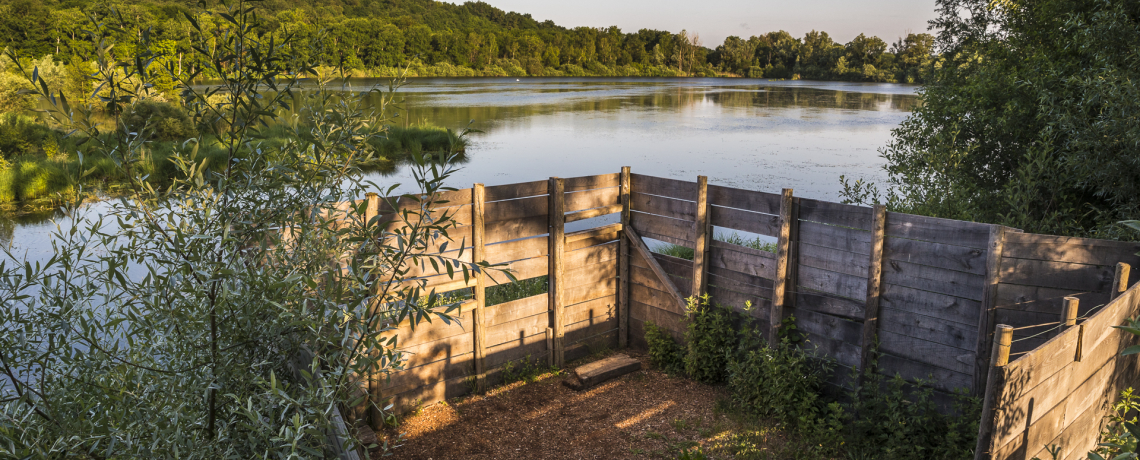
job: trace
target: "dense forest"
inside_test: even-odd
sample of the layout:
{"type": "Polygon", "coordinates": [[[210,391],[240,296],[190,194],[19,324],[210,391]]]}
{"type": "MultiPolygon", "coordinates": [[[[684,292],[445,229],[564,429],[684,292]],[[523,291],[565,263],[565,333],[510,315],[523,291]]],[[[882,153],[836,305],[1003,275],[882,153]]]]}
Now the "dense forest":
{"type": "MultiPolygon", "coordinates": [[[[528,14],[505,12],[484,2],[468,2],[460,5],[426,0],[269,0],[259,3],[268,27],[280,38],[293,34],[299,44],[295,52],[299,60],[344,67],[357,76],[388,76],[406,65],[417,76],[740,76],[758,78],[810,79],[921,83],[937,62],[930,34],[909,34],[890,45],[880,38],[860,35],[847,44],[836,43],[827,33],[813,31],[798,39],[783,30],[746,38],[731,36],[713,50],[704,46],[698,34],[644,29],[628,34],[618,28],[562,27],[550,21],[538,22],[528,14]]],[[[49,55],[56,61],[71,64],[71,56],[83,55],[92,46],[84,31],[90,27],[87,15],[115,10],[119,16],[117,53],[132,53],[129,44],[147,37],[169,62],[191,72],[200,65],[182,61],[189,52],[191,27],[186,15],[196,10],[197,2],[185,0],[157,0],[93,2],[78,0],[0,0],[0,36],[21,58],[34,59],[49,55]]],[[[212,17],[198,14],[196,19],[209,22],[212,17]]]]}

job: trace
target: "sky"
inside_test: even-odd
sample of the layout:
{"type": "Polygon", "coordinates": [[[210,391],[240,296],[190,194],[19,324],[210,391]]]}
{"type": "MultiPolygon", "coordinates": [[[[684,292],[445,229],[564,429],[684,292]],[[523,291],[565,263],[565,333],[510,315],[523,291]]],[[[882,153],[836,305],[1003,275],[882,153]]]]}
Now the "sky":
{"type": "Polygon", "coordinates": [[[736,35],[743,38],[777,30],[786,30],[797,38],[814,29],[825,31],[837,42],[845,44],[860,33],[877,36],[890,43],[909,32],[919,33],[927,32],[927,22],[936,17],[934,0],[795,0],[791,1],[755,0],[585,0],[562,1],[541,0],[482,0],[503,10],[530,14],[538,21],[551,20],[564,27],[605,27],[616,25],[624,32],[634,32],[643,28],[666,30],[676,33],[683,29],[700,34],[705,47],[716,48],[727,36],[736,35]]]}

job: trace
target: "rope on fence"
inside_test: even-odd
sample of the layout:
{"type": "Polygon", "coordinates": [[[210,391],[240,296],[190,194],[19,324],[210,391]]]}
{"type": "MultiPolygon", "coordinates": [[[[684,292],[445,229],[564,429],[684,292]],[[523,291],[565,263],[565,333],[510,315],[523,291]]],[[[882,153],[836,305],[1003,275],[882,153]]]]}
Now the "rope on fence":
{"type": "Polygon", "coordinates": [[[1108,304],[1102,304],[1095,307],[1093,308],[1088,311],[1085,316],[1078,317],[1077,319],[1080,320],[1084,320],[1089,318],[1095,314],[1098,310],[1106,306],[1108,304]]]}
{"type": "Polygon", "coordinates": [[[1038,337],[1045,334],[1059,329],[1062,326],[1058,323],[1053,323],[1058,325],[1056,326],[1036,334],[1022,338],[1011,341],[1013,342],[1017,342],[1034,338],[1038,337]]]}
{"type": "Polygon", "coordinates": [[[1044,323],[1035,325],[1025,326],[1012,329],[1014,330],[1014,331],[1033,328],[1061,324],[1061,322],[1052,322],[1048,323],[1044,323]]]}

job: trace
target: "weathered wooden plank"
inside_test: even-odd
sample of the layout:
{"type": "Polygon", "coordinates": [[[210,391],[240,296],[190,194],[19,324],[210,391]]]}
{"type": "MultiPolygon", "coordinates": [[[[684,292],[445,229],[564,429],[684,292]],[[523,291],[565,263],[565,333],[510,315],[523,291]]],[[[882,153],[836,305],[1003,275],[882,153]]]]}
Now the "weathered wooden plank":
{"type": "Polygon", "coordinates": [[[516,319],[503,323],[497,324],[488,328],[486,336],[488,347],[492,347],[513,341],[516,342],[521,339],[545,333],[549,320],[548,315],[541,313],[536,315],[516,319]]]}
{"type": "Polygon", "coordinates": [[[643,303],[637,300],[631,300],[631,317],[635,320],[643,322],[650,321],[662,328],[682,334],[686,329],[684,315],[658,308],[650,304],[643,303]]]}
{"type": "Polygon", "coordinates": [[[603,245],[607,245],[613,247],[617,247],[617,241],[620,236],[620,231],[613,231],[613,232],[592,236],[566,243],[565,251],[570,252],[574,252],[585,248],[603,245]]]}
{"type": "Polygon", "coordinates": [[[1140,258],[1135,255],[1140,249],[1140,243],[1093,239],[1062,236],[1025,233],[1010,233],[1002,252],[1004,257],[1095,265],[1113,265],[1121,261],[1132,264],[1140,263],[1140,258]]]}
{"type": "Polygon", "coordinates": [[[565,192],[574,192],[583,190],[605,188],[615,187],[619,186],[620,176],[618,173],[605,174],[589,176],[583,176],[564,179],[565,187],[565,192]]]}
{"type": "Polygon", "coordinates": [[[617,265],[608,261],[597,264],[580,266],[566,271],[563,280],[563,286],[568,289],[581,286],[602,284],[606,281],[617,277],[617,265]]]}
{"type": "Polygon", "coordinates": [[[985,276],[943,269],[894,260],[889,260],[883,267],[883,281],[892,284],[980,301],[983,300],[985,276]]]}
{"type": "Polygon", "coordinates": [[[781,195],[772,193],[746,190],[714,185],[709,185],[709,203],[718,206],[735,208],[774,215],[778,215],[781,195]]]}
{"type": "Polygon", "coordinates": [[[568,363],[583,359],[588,357],[607,347],[612,349],[617,344],[617,330],[616,328],[591,337],[587,337],[568,347],[566,352],[567,354],[568,363]]]}
{"type": "Polygon", "coordinates": [[[934,366],[928,363],[913,360],[888,354],[879,354],[878,359],[878,373],[891,377],[898,375],[911,382],[922,380],[936,389],[949,392],[958,389],[969,389],[972,384],[972,375],[965,374],[934,366]]]}
{"type": "Polygon", "coordinates": [[[667,292],[667,288],[660,282],[654,273],[650,269],[631,264],[630,269],[631,282],[638,284],[663,292],[667,292]]]}
{"type": "Polygon", "coordinates": [[[621,204],[619,200],[619,191],[617,187],[612,187],[608,188],[568,193],[565,194],[565,212],[568,213],[590,209],[607,207],[621,204]]]}
{"type": "MultiPolygon", "coordinates": [[[[618,299],[619,320],[618,343],[619,348],[623,348],[629,345],[630,331],[629,303],[630,273],[629,241],[622,234],[619,238],[619,278],[618,299]]],[[[620,226],[624,229],[630,225],[631,196],[630,183],[630,167],[626,166],[621,169],[619,190],[622,207],[620,226]]]]}
{"type": "Polygon", "coordinates": [[[867,294],[866,289],[866,279],[862,276],[855,276],[823,270],[812,267],[802,266],[799,270],[799,285],[796,291],[802,291],[806,289],[853,299],[865,299],[867,294]]]}
{"type": "Polygon", "coordinates": [[[692,273],[694,269],[694,265],[693,261],[679,258],[663,254],[653,253],[654,258],[660,265],[667,274],[675,277],[691,279],[692,273]]]}
{"type": "Polygon", "coordinates": [[[866,277],[868,270],[869,256],[805,243],[799,243],[799,265],[807,267],[811,267],[854,276],[866,277]]]}
{"type": "Polygon", "coordinates": [[[488,202],[485,206],[485,222],[489,223],[507,220],[514,220],[547,215],[549,210],[549,198],[545,196],[532,197],[506,201],[488,202]]]}
{"type": "Polygon", "coordinates": [[[727,269],[711,267],[709,273],[714,276],[719,280],[729,280],[735,283],[745,284],[757,289],[764,289],[768,294],[764,296],[770,298],[774,284],[773,280],[727,269]]]}
{"type": "Polygon", "coordinates": [[[874,349],[880,327],[880,315],[881,311],[880,298],[883,278],[886,208],[882,205],[874,205],[873,210],[871,255],[867,265],[866,276],[866,294],[860,344],[861,352],[858,381],[863,382],[867,370],[871,369],[874,349]]]}
{"type": "Polygon", "coordinates": [[[928,363],[934,366],[968,375],[972,375],[974,369],[975,353],[971,350],[957,348],[938,343],[897,334],[891,331],[879,330],[880,352],[887,353],[915,361],[928,363]]]}
{"type": "Polygon", "coordinates": [[[592,265],[615,260],[618,255],[618,244],[608,243],[610,244],[593,245],[579,249],[567,251],[564,255],[565,266],[574,268],[588,265],[592,265]]]}
{"type": "Polygon", "coordinates": [[[586,301],[608,296],[612,296],[616,294],[617,282],[616,278],[608,278],[599,283],[568,288],[564,295],[565,305],[572,305],[586,301]]]}
{"type": "Polygon", "coordinates": [[[485,187],[485,198],[489,202],[544,195],[549,194],[549,184],[548,180],[538,180],[538,181],[492,186],[485,187]]]}
{"type": "Polygon", "coordinates": [[[671,298],[676,302],[679,309],[683,311],[685,303],[681,295],[677,290],[675,285],[669,280],[668,276],[661,267],[636,231],[631,227],[624,232],[626,237],[634,248],[641,255],[641,260],[648,264],[650,269],[658,276],[659,280],[667,288],[671,298]]]}
{"type": "Polygon", "coordinates": [[[547,312],[547,294],[544,293],[496,305],[487,306],[486,316],[488,328],[511,321],[547,312]]]}
{"type": "Polygon", "coordinates": [[[549,247],[548,237],[545,236],[511,241],[502,243],[492,244],[486,246],[486,256],[489,263],[495,264],[548,255],[549,247]]]}
{"type": "Polygon", "coordinates": [[[574,324],[593,319],[595,322],[608,320],[617,318],[616,305],[616,297],[603,297],[566,307],[564,315],[565,322],[568,324],[574,324]]]}
{"type": "Polygon", "coordinates": [[[688,276],[691,280],[689,292],[685,293],[688,297],[699,296],[704,293],[707,274],[709,243],[711,239],[710,214],[707,193],[707,176],[698,176],[698,192],[696,198],[696,219],[693,226],[693,233],[695,242],[692,269],[688,276]]]}
{"type": "Polygon", "coordinates": [[[696,183],[665,178],[636,174],[631,174],[631,184],[633,192],[651,194],[670,197],[685,200],[690,200],[697,195],[696,183]]]}
{"type": "MultiPolygon", "coordinates": [[[[514,275],[516,280],[524,280],[540,276],[548,275],[548,261],[546,256],[532,258],[510,262],[504,266],[496,267],[503,270],[509,270],[514,275]]],[[[512,283],[510,279],[505,273],[497,271],[493,268],[487,270],[488,286],[512,283]]]]}
{"type": "Polygon", "coordinates": [[[383,394],[398,394],[439,381],[473,374],[474,353],[467,353],[413,368],[407,369],[389,374],[386,379],[382,380],[383,394]]]}
{"type": "Polygon", "coordinates": [[[473,334],[461,334],[438,340],[401,348],[400,351],[405,352],[403,366],[406,370],[446,359],[450,359],[473,352],[474,348],[473,334]]]}
{"type": "Polygon", "coordinates": [[[604,236],[608,238],[612,235],[616,235],[621,230],[622,226],[620,223],[615,223],[604,226],[568,233],[566,235],[566,243],[569,244],[582,240],[595,238],[604,236]]]}
{"type": "Polygon", "coordinates": [[[850,369],[852,367],[858,365],[860,350],[858,345],[808,332],[802,332],[806,339],[799,345],[803,349],[818,356],[828,358],[837,362],[839,366],[836,372],[844,372],[844,368],[850,369]]]}
{"type": "Polygon", "coordinates": [[[800,222],[799,242],[829,248],[850,252],[862,255],[869,256],[871,243],[871,232],[831,225],[827,225],[809,221],[800,222]]]}
{"type": "MultiPolygon", "coordinates": [[[[692,222],[675,219],[649,214],[641,213],[635,211],[631,213],[631,227],[641,233],[658,235],[662,235],[671,238],[663,241],[672,242],[679,239],[680,243],[673,243],[692,247],[695,240],[692,229],[692,222]]],[[[661,238],[653,237],[655,239],[661,238]]]]}
{"type": "Polygon", "coordinates": [[[639,212],[658,215],[691,222],[695,221],[696,213],[696,203],[688,201],[643,193],[633,192],[630,197],[630,203],[631,209],[639,212]]]}
{"type": "Polygon", "coordinates": [[[564,180],[559,178],[551,178],[549,186],[550,233],[548,238],[549,268],[549,310],[552,314],[553,320],[550,325],[553,334],[554,356],[554,366],[563,367],[565,363],[565,351],[563,309],[568,303],[569,290],[563,285],[564,267],[565,237],[564,204],[564,180]]]}
{"type": "Polygon", "coordinates": [[[982,249],[986,249],[989,242],[990,224],[986,224],[890,212],[887,217],[887,235],[891,237],[912,239],[982,249]]]}
{"type": "Polygon", "coordinates": [[[852,319],[860,319],[864,317],[865,313],[865,303],[855,299],[851,299],[805,292],[798,292],[796,295],[796,308],[804,309],[821,313],[852,319]]]}
{"type": "Polygon", "coordinates": [[[710,276],[709,281],[709,285],[738,292],[742,294],[759,297],[770,300],[773,290],[769,288],[753,285],[730,278],[725,278],[717,276],[710,276]]]}
{"type": "Polygon", "coordinates": [[[778,236],[780,225],[778,216],[757,213],[726,207],[710,206],[710,221],[713,226],[726,228],[770,236],[778,236]]]}
{"type": "Polygon", "coordinates": [[[966,272],[981,275],[985,275],[986,250],[924,241],[887,237],[885,244],[885,258],[889,260],[900,261],[966,272]]]}
{"type": "Polygon", "coordinates": [[[798,308],[793,308],[789,310],[796,318],[797,330],[805,331],[817,335],[859,346],[862,334],[862,323],[798,308]]]}
{"type": "Polygon", "coordinates": [[[977,345],[977,332],[975,326],[950,322],[923,315],[910,311],[891,308],[882,308],[880,313],[880,330],[885,330],[901,335],[918,339],[922,339],[941,344],[966,350],[970,350],[977,345]]]}
{"type": "Polygon", "coordinates": [[[603,333],[617,330],[617,322],[616,317],[608,320],[599,322],[592,323],[589,321],[585,321],[575,324],[571,324],[567,326],[566,340],[567,346],[572,345],[592,338],[603,333]]]}
{"type": "Polygon", "coordinates": [[[614,204],[604,207],[589,209],[566,214],[565,219],[567,223],[579,221],[602,216],[621,212],[623,209],[623,205],[619,204],[614,204]]]}
{"type": "Polygon", "coordinates": [[[410,321],[406,321],[394,330],[383,334],[385,338],[395,335],[397,338],[396,347],[405,348],[429,342],[440,340],[462,334],[470,334],[471,330],[470,325],[472,317],[468,312],[461,315],[451,315],[458,318],[458,322],[453,319],[448,323],[437,317],[428,317],[429,321],[425,320],[413,326],[410,321]]]}
{"type": "Polygon", "coordinates": [[[743,247],[735,246],[731,250],[714,242],[710,251],[710,257],[709,264],[710,268],[717,268],[744,273],[762,278],[775,279],[776,275],[776,259],[774,254],[756,250],[745,252],[743,247]]]}
{"type": "MultiPolygon", "coordinates": [[[[781,198],[780,211],[779,215],[781,226],[778,237],[772,300],[769,315],[769,329],[767,335],[769,339],[769,345],[773,347],[778,346],[779,328],[783,326],[784,310],[788,303],[788,287],[795,288],[796,278],[793,274],[796,270],[789,266],[793,265],[791,243],[793,235],[793,222],[796,218],[793,208],[794,204],[793,189],[783,189],[781,198]]],[[[793,236],[800,237],[799,231],[793,236]]]]}
{"type": "MultiPolygon", "coordinates": [[[[528,360],[533,363],[537,361],[545,363],[548,355],[546,335],[545,330],[539,334],[518,338],[512,341],[503,343],[489,349],[487,359],[489,374],[493,376],[493,370],[500,367],[509,362],[516,362],[524,360],[528,360]]],[[[488,380],[492,382],[493,378],[489,376],[488,380]]]]}
{"type": "MultiPolygon", "coordinates": [[[[1007,284],[998,284],[995,305],[998,308],[1005,308],[1012,305],[1021,304],[1038,300],[1059,299],[1080,292],[1072,289],[1060,289],[1045,287],[1028,286],[1007,284]]],[[[1106,291],[1099,294],[1107,295],[1106,291]]]]}
{"type": "Polygon", "coordinates": [[[800,199],[800,219],[802,220],[853,228],[869,231],[872,225],[873,213],[871,208],[809,199],[800,199]]]}
{"type": "Polygon", "coordinates": [[[1063,303],[1065,297],[1073,297],[1078,299],[1078,316],[1084,317],[1093,309],[1108,303],[1110,300],[1108,293],[1076,293],[1066,296],[999,306],[998,309],[1032,312],[1051,315],[1056,317],[1061,315],[1063,303]]]}
{"type": "Polygon", "coordinates": [[[880,301],[883,307],[912,312],[964,325],[971,325],[975,327],[981,308],[980,302],[891,284],[884,284],[880,301]]]}
{"type": "Polygon", "coordinates": [[[671,295],[666,292],[657,290],[647,286],[635,282],[631,284],[631,302],[640,302],[654,306],[659,309],[669,311],[681,315],[685,314],[685,309],[675,300],[671,299],[671,295]]]}
{"type": "MultiPolygon", "coordinates": [[[[486,366],[485,353],[488,345],[486,313],[486,297],[487,275],[482,269],[474,275],[476,283],[472,290],[475,306],[472,323],[473,329],[475,370],[478,388],[483,391],[486,387],[485,376],[486,366]]],[[[483,184],[477,183],[473,185],[472,200],[472,219],[473,261],[485,261],[485,247],[486,243],[484,218],[485,210],[485,189],[483,184]]]]}
{"type": "Polygon", "coordinates": [[[516,239],[527,238],[546,234],[548,230],[548,216],[544,214],[537,216],[527,218],[485,223],[485,233],[486,243],[490,244],[508,241],[516,239]]]}
{"type": "Polygon", "coordinates": [[[1008,259],[1003,259],[1000,282],[1006,284],[1046,287],[1054,289],[1068,289],[1074,292],[1106,292],[1111,287],[1115,273],[1115,267],[1111,265],[1090,265],[1022,259],[1008,259]]]}
{"type": "Polygon", "coordinates": [[[565,385],[577,391],[588,389],[606,381],[641,369],[641,361],[622,354],[619,354],[575,368],[568,379],[563,381],[565,385]]]}

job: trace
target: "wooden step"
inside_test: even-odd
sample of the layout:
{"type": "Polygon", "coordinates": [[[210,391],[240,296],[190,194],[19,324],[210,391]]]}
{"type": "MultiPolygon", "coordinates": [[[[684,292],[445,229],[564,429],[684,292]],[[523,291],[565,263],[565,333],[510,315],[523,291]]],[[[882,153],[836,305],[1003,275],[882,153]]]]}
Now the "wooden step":
{"type": "Polygon", "coordinates": [[[577,367],[571,373],[570,377],[563,381],[565,385],[577,391],[588,389],[610,379],[641,370],[641,362],[624,354],[616,354],[607,358],[577,367]]]}

